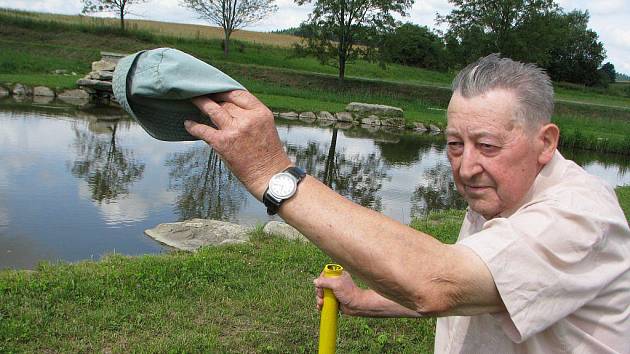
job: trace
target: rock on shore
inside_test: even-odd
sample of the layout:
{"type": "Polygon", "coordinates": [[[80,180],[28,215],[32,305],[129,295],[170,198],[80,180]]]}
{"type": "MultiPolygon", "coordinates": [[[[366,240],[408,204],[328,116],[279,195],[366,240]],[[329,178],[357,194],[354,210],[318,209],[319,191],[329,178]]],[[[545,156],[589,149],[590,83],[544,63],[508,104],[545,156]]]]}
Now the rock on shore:
{"type": "Polygon", "coordinates": [[[237,243],[246,243],[249,239],[248,228],[235,224],[223,221],[204,219],[192,219],[182,222],[168,223],[160,224],[152,229],[145,230],[145,234],[154,239],[162,243],[180,250],[189,251],[195,251],[203,246],[212,245],[221,245],[237,243]]]}

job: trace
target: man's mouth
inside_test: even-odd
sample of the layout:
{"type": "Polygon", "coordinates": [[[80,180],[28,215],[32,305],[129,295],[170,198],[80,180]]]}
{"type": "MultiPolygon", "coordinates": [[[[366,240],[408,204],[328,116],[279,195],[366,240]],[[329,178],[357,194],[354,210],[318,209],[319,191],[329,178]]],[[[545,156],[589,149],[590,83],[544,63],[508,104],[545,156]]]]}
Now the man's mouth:
{"type": "Polygon", "coordinates": [[[482,193],[490,189],[492,187],[486,186],[481,186],[465,185],[465,189],[467,193],[475,194],[482,193]]]}

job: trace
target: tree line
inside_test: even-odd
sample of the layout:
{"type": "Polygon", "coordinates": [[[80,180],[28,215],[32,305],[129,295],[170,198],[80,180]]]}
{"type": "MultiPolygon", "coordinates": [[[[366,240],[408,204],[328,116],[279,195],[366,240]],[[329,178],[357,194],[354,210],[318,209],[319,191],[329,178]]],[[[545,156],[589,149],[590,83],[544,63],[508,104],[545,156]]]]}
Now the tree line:
{"type": "MultiPolygon", "coordinates": [[[[363,59],[383,64],[394,63],[442,71],[455,71],[486,54],[495,53],[520,61],[535,63],[546,70],[553,80],[591,86],[606,86],[616,80],[617,74],[612,63],[604,63],[606,53],[597,33],[588,27],[589,12],[580,10],[565,11],[554,0],[448,0],[454,9],[449,13],[436,15],[436,24],[447,26],[445,31],[434,31],[425,26],[396,21],[394,15],[406,16],[415,0],[293,0],[299,6],[311,4],[313,8],[308,18],[297,28],[284,31],[302,37],[302,41],[294,47],[296,55],[312,55],[322,63],[337,67],[339,80],[344,81],[347,63],[357,59],[363,59]]],[[[237,30],[257,22],[277,11],[275,0],[180,0],[180,4],[196,13],[201,18],[224,29],[224,55],[229,55],[230,35],[237,30]]],[[[122,29],[124,30],[124,16],[129,13],[129,7],[150,0],[83,0],[84,12],[109,11],[120,16],[122,29]]]]}

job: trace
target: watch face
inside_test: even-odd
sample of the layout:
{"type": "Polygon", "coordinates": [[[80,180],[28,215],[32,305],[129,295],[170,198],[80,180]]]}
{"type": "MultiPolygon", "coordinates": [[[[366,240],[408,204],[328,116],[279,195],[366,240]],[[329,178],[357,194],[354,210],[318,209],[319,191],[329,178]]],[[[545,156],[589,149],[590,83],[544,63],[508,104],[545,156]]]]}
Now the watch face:
{"type": "Polygon", "coordinates": [[[288,173],[280,173],[273,176],[269,183],[269,193],[278,199],[282,200],[286,199],[290,197],[295,193],[297,186],[297,181],[293,176],[288,173]]]}

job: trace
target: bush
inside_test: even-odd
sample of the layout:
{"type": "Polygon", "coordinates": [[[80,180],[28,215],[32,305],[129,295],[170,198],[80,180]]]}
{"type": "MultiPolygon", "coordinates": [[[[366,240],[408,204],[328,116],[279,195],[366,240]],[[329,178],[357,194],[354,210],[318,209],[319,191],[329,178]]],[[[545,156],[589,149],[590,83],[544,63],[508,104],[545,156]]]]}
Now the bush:
{"type": "Polygon", "coordinates": [[[439,36],[432,32],[425,26],[420,26],[408,23],[397,28],[393,33],[386,35],[382,48],[383,54],[386,60],[400,64],[431,69],[443,70],[447,70],[446,52],[442,41],[439,36]]]}

